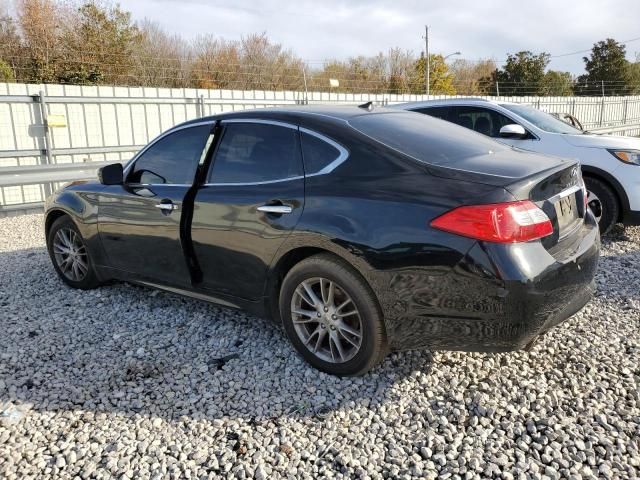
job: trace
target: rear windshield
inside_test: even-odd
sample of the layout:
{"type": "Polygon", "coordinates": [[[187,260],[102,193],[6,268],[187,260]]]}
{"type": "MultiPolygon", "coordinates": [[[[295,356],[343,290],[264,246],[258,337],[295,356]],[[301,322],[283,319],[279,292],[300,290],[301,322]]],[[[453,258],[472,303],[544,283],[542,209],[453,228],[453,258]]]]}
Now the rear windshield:
{"type": "Polygon", "coordinates": [[[349,119],[349,124],[358,131],[394,149],[425,163],[439,165],[467,158],[509,149],[485,136],[455,124],[419,113],[407,112],[386,112],[382,113],[366,114],[349,119]]]}

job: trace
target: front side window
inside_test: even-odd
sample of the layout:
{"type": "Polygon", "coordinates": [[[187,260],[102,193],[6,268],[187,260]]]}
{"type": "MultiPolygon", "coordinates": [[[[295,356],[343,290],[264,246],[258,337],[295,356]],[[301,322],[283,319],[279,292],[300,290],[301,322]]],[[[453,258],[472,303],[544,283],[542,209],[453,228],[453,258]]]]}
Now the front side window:
{"type": "Polygon", "coordinates": [[[138,184],[192,184],[198,164],[201,158],[212,127],[208,125],[202,125],[181,129],[169,134],[151,145],[136,161],[127,177],[127,183],[138,184]]]}
{"type": "Polygon", "coordinates": [[[226,125],[214,158],[213,165],[208,182],[215,183],[256,183],[280,180],[301,176],[303,173],[297,129],[277,125],[246,122],[248,123],[230,123],[226,125]]]}
{"type": "Polygon", "coordinates": [[[504,115],[494,110],[485,108],[469,106],[457,106],[451,116],[450,121],[490,137],[496,138],[500,137],[500,130],[502,126],[516,123],[504,115]]]}
{"type": "Polygon", "coordinates": [[[542,130],[552,133],[569,134],[577,134],[582,133],[581,131],[556,118],[549,114],[542,111],[526,105],[508,104],[502,104],[503,107],[520,116],[542,130]]]}

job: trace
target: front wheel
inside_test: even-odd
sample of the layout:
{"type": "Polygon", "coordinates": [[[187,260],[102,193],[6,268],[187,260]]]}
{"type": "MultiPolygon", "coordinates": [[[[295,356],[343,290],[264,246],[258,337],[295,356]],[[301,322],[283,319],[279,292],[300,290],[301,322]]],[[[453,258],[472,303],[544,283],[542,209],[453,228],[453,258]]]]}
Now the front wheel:
{"type": "Polygon", "coordinates": [[[601,235],[609,232],[617,222],[619,215],[619,208],[618,200],[614,191],[606,184],[598,179],[590,177],[584,177],[586,187],[588,191],[587,200],[588,205],[598,222],[601,235]]]}
{"type": "Polygon", "coordinates": [[[321,371],[340,376],[357,375],[365,373],[383,359],[387,349],[383,320],[375,295],[364,281],[348,264],[328,254],[322,254],[305,259],[291,269],[283,281],[279,304],[284,327],[290,341],[306,361],[321,371]]]}
{"type": "Polygon", "coordinates": [[[67,216],[62,216],[55,221],[51,227],[47,239],[47,246],[54,268],[62,280],[69,286],[80,289],[88,289],[95,288],[99,283],[88,249],[80,232],[72,220],[67,216]]]}

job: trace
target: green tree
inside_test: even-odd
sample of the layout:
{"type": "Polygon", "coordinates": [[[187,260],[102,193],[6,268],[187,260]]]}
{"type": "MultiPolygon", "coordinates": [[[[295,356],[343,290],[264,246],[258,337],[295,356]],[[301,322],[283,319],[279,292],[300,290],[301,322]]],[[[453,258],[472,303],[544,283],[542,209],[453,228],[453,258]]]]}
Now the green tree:
{"type": "Polygon", "coordinates": [[[20,77],[22,81],[38,83],[55,81],[61,56],[61,45],[60,40],[61,26],[69,23],[65,15],[67,10],[52,0],[18,0],[16,4],[18,25],[22,42],[20,77]]]}
{"type": "Polygon", "coordinates": [[[131,14],[122,10],[119,5],[112,5],[96,1],[90,1],[77,8],[76,18],[71,27],[66,29],[62,37],[64,48],[64,68],[58,76],[58,81],[77,83],[102,83],[115,84],[132,83],[130,76],[133,66],[131,57],[141,37],[139,30],[131,21],[131,14]]]}
{"type": "Polygon", "coordinates": [[[546,96],[571,96],[573,93],[573,78],[569,72],[554,71],[552,70],[546,73],[543,79],[540,94],[546,96]]]}
{"type": "MultiPolygon", "coordinates": [[[[441,54],[430,54],[429,71],[429,78],[430,94],[456,95],[456,90],[453,82],[454,78],[441,54]]],[[[413,71],[411,81],[411,93],[421,94],[426,93],[426,59],[423,55],[414,62],[413,71]]]]}
{"type": "Polygon", "coordinates": [[[13,70],[10,65],[3,60],[0,60],[0,82],[15,82],[15,75],[13,70]]]}
{"type": "Polygon", "coordinates": [[[578,78],[577,84],[575,90],[578,95],[626,95],[629,79],[629,71],[628,62],[626,59],[626,49],[624,45],[610,38],[603,41],[597,42],[592,48],[590,57],[583,57],[586,73],[578,78]]]}
{"type": "Polygon", "coordinates": [[[627,81],[628,89],[627,93],[630,95],[640,95],[640,54],[636,56],[636,62],[629,62],[627,69],[627,81]]]}
{"type": "Polygon", "coordinates": [[[550,55],[544,52],[536,55],[529,51],[521,51],[514,54],[508,54],[506,63],[502,69],[496,69],[489,78],[484,80],[488,85],[488,90],[492,93],[497,93],[499,90],[500,95],[510,96],[541,95],[544,91],[545,70],[550,60],[550,55]]]}
{"type": "Polygon", "coordinates": [[[0,18],[0,61],[2,66],[0,68],[0,78],[4,81],[15,81],[16,78],[15,71],[21,71],[23,57],[21,50],[21,40],[14,21],[12,17],[4,12],[0,18]]]}

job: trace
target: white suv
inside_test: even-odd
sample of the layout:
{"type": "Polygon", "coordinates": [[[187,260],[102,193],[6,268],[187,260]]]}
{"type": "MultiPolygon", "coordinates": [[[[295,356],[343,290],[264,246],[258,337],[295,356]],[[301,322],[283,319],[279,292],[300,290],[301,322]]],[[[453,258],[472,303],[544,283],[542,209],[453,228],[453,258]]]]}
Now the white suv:
{"type": "Polygon", "coordinates": [[[578,159],[581,163],[584,178],[589,194],[588,200],[590,208],[598,219],[601,232],[608,232],[617,221],[631,226],[640,224],[640,138],[590,134],[577,129],[551,115],[529,106],[521,104],[471,98],[415,102],[398,105],[394,107],[426,114],[452,122],[493,138],[501,142],[530,151],[578,159]]]}

